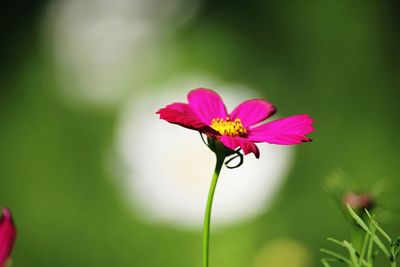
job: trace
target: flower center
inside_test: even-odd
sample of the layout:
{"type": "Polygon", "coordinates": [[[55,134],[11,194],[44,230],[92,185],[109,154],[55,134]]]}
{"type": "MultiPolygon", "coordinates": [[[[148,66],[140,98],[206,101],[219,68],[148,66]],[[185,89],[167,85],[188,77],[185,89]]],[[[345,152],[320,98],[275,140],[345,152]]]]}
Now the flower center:
{"type": "Polygon", "coordinates": [[[218,118],[214,118],[211,123],[211,127],[222,135],[234,136],[238,136],[247,134],[246,130],[243,126],[241,121],[238,117],[233,121],[231,121],[228,116],[226,119],[218,118]]]}

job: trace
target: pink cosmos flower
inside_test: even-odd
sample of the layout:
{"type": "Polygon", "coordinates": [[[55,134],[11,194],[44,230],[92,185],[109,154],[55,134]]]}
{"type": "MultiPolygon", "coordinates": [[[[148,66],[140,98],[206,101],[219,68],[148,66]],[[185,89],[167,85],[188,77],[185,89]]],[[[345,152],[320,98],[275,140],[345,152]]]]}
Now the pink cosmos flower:
{"type": "Polygon", "coordinates": [[[13,222],[10,210],[6,208],[3,208],[2,212],[2,216],[0,220],[0,267],[2,267],[6,266],[7,261],[11,253],[12,248],[15,240],[16,234],[16,229],[13,222]]]}
{"type": "Polygon", "coordinates": [[[262,99],[252,99],[245,101],[236,107],[232,112],[228,113],[226,108],[220,96],[212,90],[203,88],[199,88],[189,92],[188,97],[188,104],[184,103],[173,103],[161,109],[156,113],[160,115],[160,119],[163,119],[171,123],[180,125],[187,128],[198,131],[214,139],[218,140],[228,148],[234,150],[239,147],[243,150],[244,154],[252,153],[259,159],[259,150],[255,143],[262,142],[283,145],[293,145],[311,141],[311,139],[305,136],[315,130],[312,125],[313,121],[307,114],[294,115],[261,124],[258,124],[273,115],[276,111],[275,107],[270,103],[262,99]]]}

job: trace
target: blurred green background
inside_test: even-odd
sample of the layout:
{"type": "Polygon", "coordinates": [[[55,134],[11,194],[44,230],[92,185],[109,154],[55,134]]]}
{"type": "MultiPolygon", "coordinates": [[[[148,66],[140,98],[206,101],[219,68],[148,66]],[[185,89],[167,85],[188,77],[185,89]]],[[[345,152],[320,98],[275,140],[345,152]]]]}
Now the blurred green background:
{"type": "MultiPolygon", "coordinates": [[[[168,37],[150,39],[157,57],[141,62],[146,71],[138,73],[127,62],[125,72],[129,74],[118,98],[110,104],[100,105],[77,100],[63,93],[60,87],[78,87],[72,82],[60,85],[55,51],[61,43],[56,41],[58,12],[50,11],[54,2],[39,0],[27,3],[7,2],[1,10],[0,133],[0,204],[11,208],[18,228],[18,238],[13,255],[13,266],[42,266],[152,266],[201,266],[201,232],[181,229],[163,224],[149,224],[134,215],[104,166],[104,156],[113,146],[121,101],[126,95],[135,96],[138,86],[161,84],[177,73],[194,72],[207,72],[224,81],[249,85],[274,103],[284,115],[308,112],[315,120],[314,143],[296,147],[296,160],[272,207],[256,219],[222,228],[212,235],[211,266],[248,267],[272,267],[280,253],[289,258],[300,258],[290,266],[319,266],[319,248],[327,246],[326,237],[349,238],[349,227],[341,212],[323,188],[323,179],[335,168],[342,168],[368,191],[378,179],[386,178],[391,182],[390,191],[398,192],[400,112],[399,45],[399,3],[395,1],[254,1],[244,2],[226,1],[198,1],[190,3],[196,11],[188,19],[175,24],[168,19],[160,21],[164,28],[156,37],[168,37]]],[[[400,234],[398,216],[394,213],[382,222],[393,236],[400,234]]],[[[105,11],[117,2],[91,0],[86,5],[102,2],[105,11]]],[[[158,1],[150,1],[155,11],[165,8],[158,1]]],[[[395,211],[398,203],[382,202],[395,211]]],[[[90,20],[91,13],[83,11],[82,16],[90,20]]],[[[183,1],[170,1],[172,5],[180,5],[183,1]]],[[[64,57],[69,57],[68,50],[61,51],[64,57]]],[[[73,27],[80,30],[77,22],[73,27]]]]}

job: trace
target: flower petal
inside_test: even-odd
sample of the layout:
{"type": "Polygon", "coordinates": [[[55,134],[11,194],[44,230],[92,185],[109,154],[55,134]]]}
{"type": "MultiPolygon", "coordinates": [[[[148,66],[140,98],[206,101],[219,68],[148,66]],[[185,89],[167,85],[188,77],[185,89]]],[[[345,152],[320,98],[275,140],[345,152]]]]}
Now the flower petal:
{"type": "Polygon", "coordinates": [[[246,128],[264,120],[271,116],[276,112],[276,108],[270,103],[262,99],[251,99],[244,102],[239,105],[231,112],[230,117],[231,120],[238,118],[241,120],[242,124],[246,128]]]}
{"type": "Polygon", "coordinates": [[[306,135],[314,131],[314,129],[312,125],[313,121],[307,114],[300,114],[280,119],[270,122],[264,124],[254,128],[249,131],[248,139],[255,142],[266,142],[274,144],[287,145],[291,145],[298,144],[302,142],[308,142],[312,140],[304,135],[306,135]]]}
{"type": "Polygon", "coordinates": [[[12,248],[15,240],[16,234],[16,229],[13,223],[12,217],[11,216],[11,212],[6,208],[5,207],[2,211],[2,216],[0,220],[0,265],[1,267],[5,266],[6,263],[11,253],[12,248]]]}
{"type": "Polygon", "coordinates": [[[225,135],[220,138],[220,142],[221,142],[227,147],[233,150],[240,146],[240,147],[243,151],[245,155],[252,153],[254,154],[257,159],[260,155],[258,147],[252,142],[244,138],[235,136],[236,137],[227,136],[225,135]]]}
{"type": "Polygon", "coordinates": [[[174,124],[177,124],[190,129],[197,130],[204,133],[213,134],[219,134],[217,132],[207,125],[202,122],[192,110],[188,104],[182,103],[174,103],[169,105],[164,108],[162,108],[155,113],[160,115],[160,119],[162,119],[174,124]]]}
{"type": "Polygon", "coordinates": [[[189,92],[188,97],[189,104],[193,111],[198,117],[201,121],[207,125],[211,125],[212,119],[216,118],[220,118],[225,119],[227,115],[226,108],[220,96],[215,92],[209,89],[202,88],[198,88],[189,92]]]}

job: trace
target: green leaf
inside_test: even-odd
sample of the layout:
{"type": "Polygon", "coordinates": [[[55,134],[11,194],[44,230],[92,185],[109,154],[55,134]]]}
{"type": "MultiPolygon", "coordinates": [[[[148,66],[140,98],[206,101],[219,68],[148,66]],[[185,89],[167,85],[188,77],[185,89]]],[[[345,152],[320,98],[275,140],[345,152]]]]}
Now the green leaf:
{"type": "Polygon", "coordinates": [[[363,241],[360,255],[360,259],[364,259],[367,252],[368,244],[369,246],[369,241],[370,237],[368,233],[365,233],[365,235],[363,241]]]}
{"type": "Polygon", "coordinates": [[[372,262],[373,260],[373,254],[372,256],[374,242],[373,237],[375,234],[375,228],[372,229],[372,234],[369,239],[368,242],[367,256],[367,260],[368,262],[372,262]]]}
{"type": "Polygon", "coordinates": [[[346,206],[350,214],[360,227],[365,231],[370,234],[371,234],[371,232],[369,228],[365,223],[356,213],[350,206],[351,205],[346,204],[346,206]]]}
{"type": "Polygon", "coordinates": [[[393,242],[393,246],[400,247],[400,236],[396,238],[393,242]]]}
{"type": "Polygon", "coordinates": [[[392,245],[393,253],[394,258],[397,258],[400,248],[400,237],[398,237],[393,241],[392,245]]]}
{"type": "Polygon", "coordinates": [[[379,238],[379,237],[375,235],[374,234],[373,239],[375,243],[382,251],[389,259],[391,256],[391,255],[388,249],[387,249],[379,238]]]}
{"type": "Polygon", "coordinates": [[[353,262],[354,267],[360,267],[360,265],[358,261],[358,258],[357,253],[355,249],[352,244],[347,241],[343,241],[344,246],[346,247],[349,253],[352,264],[353,262]]]}
{"type": "Polygon", "coordinates": [[[366,232],[361,245],[360,255],[353,245],[353,244],[345,240],[341,241],[333,238],[328,238],[329,241],[348,250],[349,256],[344,256],[331,250],[321,249],[322,252],[334,258],[323,258],[321,261],[325,267],[331,267],[329,262],[336,261],[343,262],[352,267],[372,267],[377,254],[382,251],[391,262],[391,266],[395,266],[396,262],[396,258],[400,252],[400,236],[396,239],[392,240],[388,234],[383,229],[371,214],[366,209],[365,212],[369,219],[368,224],[347,204],[347,208],[350,214],[357,224],[366,232]],[[390,246],[385,246],[381,239],[382,237],[389,242],[390,246]],[[373,249],[375,244],[379,249],[373,249]]]}
{"type": "Polygon", "coordinates": [[[372,223],[383,237],[389,241],[389,243],[392,243],[392,239],[390,237],[382,228],[374,218],[370,214],[368,211],[368,210],[365,209],[365,211],[367,215],[370,219],[372,223]]]}
{"type": "Polygon", "coordinates": [[[335,262],[338,260],[334,258],[322,258],[321,261],[324,266],[325,267],[331,267],[331,265],[327,262],[332,261],[330,262],[335,262]]]}
{"type": "Polygon", "coordinates": [[[343,242],[333,238],[327,238],[327,240],[332,242],[340,246],[344,247],[343,242]]]}
{"type": "Polygon", "coordinates": [[[344,262],[348,264],[350,264],[350,261],[348,259],[341,255],[337,253],[330,250],[324,249],[320,249],[321,252],[329,255],[333,257],[339,261],[344,262]]]}

